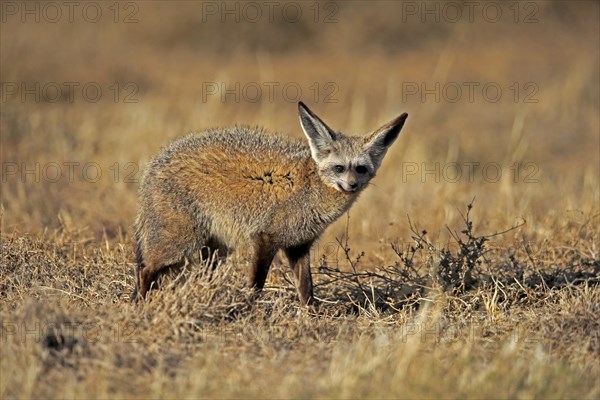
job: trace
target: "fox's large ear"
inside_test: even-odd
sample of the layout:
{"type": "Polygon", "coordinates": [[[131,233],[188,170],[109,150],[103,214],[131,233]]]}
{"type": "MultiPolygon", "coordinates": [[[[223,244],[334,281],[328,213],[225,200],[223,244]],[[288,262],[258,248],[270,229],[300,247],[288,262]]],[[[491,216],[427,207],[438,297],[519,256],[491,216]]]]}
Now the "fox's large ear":
{"type": "Polygon", "coordinates": [[[380,168],[379,167],[388,149],[397,138],[408,116],[407,112],[402,114],[373,132],[366,137],[364,147],[369,154],[376,168],[380,168]]]}
{"type": "Polygon", "coordinates": [[[330,128],[315,114],[303,103],[299,101],[298,106],[300,122],[304,132],[308,139],[313,159],[317,160],[321,159],[327,155],[331,149],[334,141],[336,140],[336,135],[332,129],[330,128]]]}

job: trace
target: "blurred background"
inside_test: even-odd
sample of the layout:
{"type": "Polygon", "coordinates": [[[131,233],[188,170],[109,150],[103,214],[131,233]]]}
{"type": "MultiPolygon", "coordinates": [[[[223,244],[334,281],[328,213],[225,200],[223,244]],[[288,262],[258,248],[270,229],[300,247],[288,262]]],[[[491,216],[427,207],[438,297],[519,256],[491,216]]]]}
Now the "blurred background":
{"type": "MultiPolygon", "coordinates": [[[[442,240],[448,226],[461,222],[459,212],[474,197],[477,229],[490,232],[506,229],[524,218],[528,224],[518,233],[534,239],[557,235],[570,224],[581,224],[599,211],[600,144],[599,117],[599,2],[392,2],[388,1],[310,2],[207,2],[193,1],[111,2],[1,2],[0,70],[1,80],[1,196],[3,233],[77,229],[94,241],[100,238],[129,240],[136,210],[139,178],[147,161],[174,138],[210,127],[238,124],[261,125],[289,136],[302,138],[296,103],[301,99],[336,130],[362,135],[405,111],[410,115],[401,136],[388,153],[377,178],[351,210],[349,235],[364,248],[375,249],[392,241],[410,238],[408,218],[442,240]]],[[[340,235],[347,226],[345,216],[328,231],[326,239],[340,235]]]]}

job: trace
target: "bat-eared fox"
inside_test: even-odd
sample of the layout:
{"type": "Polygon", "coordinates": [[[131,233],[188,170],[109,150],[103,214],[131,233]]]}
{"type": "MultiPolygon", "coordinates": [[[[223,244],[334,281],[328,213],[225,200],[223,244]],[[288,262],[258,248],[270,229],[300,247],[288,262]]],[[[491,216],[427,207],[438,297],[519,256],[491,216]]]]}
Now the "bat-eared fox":
{"type": "Polygon", "coordinates": [[[176,140],[148,164],[142,180],[140,191],[140,208],[135,224],[137,286],[132,298],[144,297],[159,274],[168,267],[182,264],[186,259],[207,249],[226,253],[235,249],[242,249],[250,255],[247,285],[258,290],[263,288],[272,261],[278,250],[283,250],[289,262],[301,302],[308,304],[314,301],[309,256],[311,246],[330,224],[347,211],[375,175],[388,149],[397,138],[407,118],[406,112],[366,136],[350,136],[334,131],[300,101],[298,105],[300,122],[308,143],[269,133],[263,129],[239,126],[221,129],[211,129],[176,140]]]}

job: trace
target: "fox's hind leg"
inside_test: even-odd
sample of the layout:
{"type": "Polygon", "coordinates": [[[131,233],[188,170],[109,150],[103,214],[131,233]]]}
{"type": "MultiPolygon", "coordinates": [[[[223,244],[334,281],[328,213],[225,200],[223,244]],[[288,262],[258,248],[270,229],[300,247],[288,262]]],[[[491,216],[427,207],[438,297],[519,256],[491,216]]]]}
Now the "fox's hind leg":
{"type": "Polygon", "coordinates": [[[149,264],[143,263],[138,265],[136,269],[137,281],[137,286],[135,294],[136,298],[140,298],[144,299],[147,293],[150,289],[152,284],[155,280],[162,267],[155,264],[149,264]]]}
{"type": "MultiPolygon", "coordinates": [[[[150,258],[137,265],[136,270],[136,288],[132,296],[132,301],[145,298],[147,293],[163,271],[173,268],[182,266],[184,262],[183,251],[180,257],[172,261],[158,261],[154,258],[150,258]]],[[[175,259],[171,257],[168,259],[172,260],[175,259]]]]}
{"type": "Polygon", "coordinates": [[[294,276],[297,291],[302,303],[307,304],[311,304],[314,302],[313,293],[313,285],[310,267],[310,250],[312,243],[307,243],[302,245],[293,247],[286,248],[285,251],[287,257],[294,276]]]}
{"type": "Polygon", "coordinates": [[[144,298],[162,271],[172,267],[182,265],[185,256],[188,256],[193,249],[199,248],[198,243],[202,244],[206,241],[204,237],[198,237],[198,230],[190,223],[189,219],[172,208],[168,214],[166,211],[153,213],[151,217],[139,224],[136,233],[136,290],[132,298],[144,298]]]}
{"type": "Polygon", "coordinates": [[[251,262],[248,273],[248,287],[260,290],[264,287],[268,272],[276,252],[276,250],[269,236],[265,234],[257,234],[253,239],[251,249],[252,247],[251,262]]]}

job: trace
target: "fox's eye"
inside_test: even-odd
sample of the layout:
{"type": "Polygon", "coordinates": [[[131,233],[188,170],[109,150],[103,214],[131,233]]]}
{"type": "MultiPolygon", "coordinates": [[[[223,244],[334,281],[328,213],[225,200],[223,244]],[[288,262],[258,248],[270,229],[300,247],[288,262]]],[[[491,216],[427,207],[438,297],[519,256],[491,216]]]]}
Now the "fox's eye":
{"type": "Polygon", "coordinates": [[[337,166],[333,166],[335,167],[333,168],[336,173],[340,173],[344,172],[344,166],[340,165],[335,165],[337,166]]]}
{"type": "Polygon", "coordinates": [[[367,173],[367,169],[366,166],[360,165],[356,167],[356,172],[359,174],[363,174],[367,173]]]}

